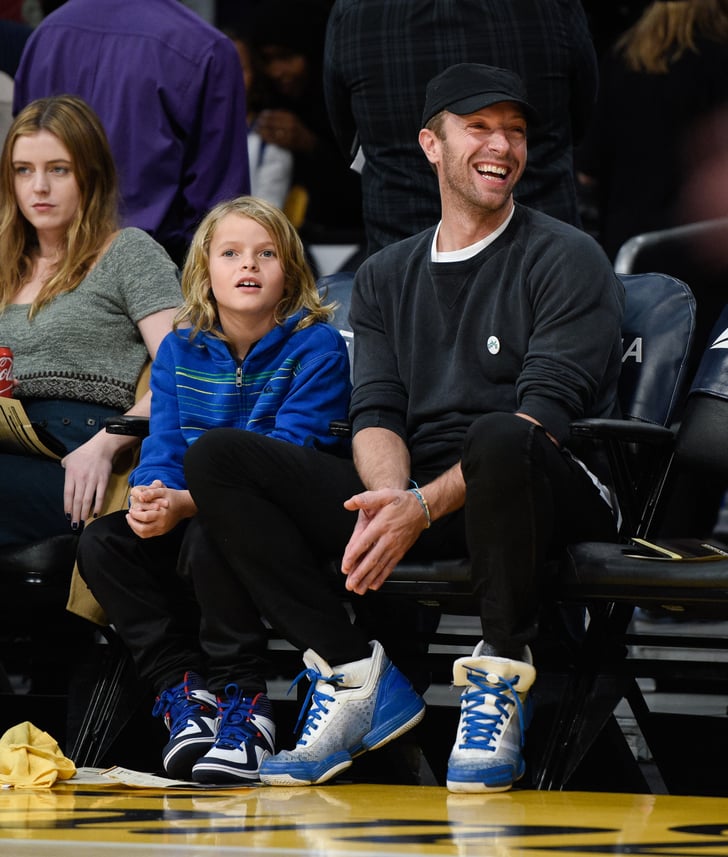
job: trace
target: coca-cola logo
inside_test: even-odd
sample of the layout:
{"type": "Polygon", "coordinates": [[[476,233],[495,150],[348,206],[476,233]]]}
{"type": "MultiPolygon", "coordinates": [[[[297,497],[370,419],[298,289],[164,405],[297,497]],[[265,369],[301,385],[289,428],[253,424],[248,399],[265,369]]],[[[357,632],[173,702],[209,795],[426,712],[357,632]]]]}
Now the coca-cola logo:
{"type": "Polygon", "coordinates": [[[7,356],[0,356],[0,381],[10,380],[12,377],[12,369],[13,361],[11,357],[7,356]]]}

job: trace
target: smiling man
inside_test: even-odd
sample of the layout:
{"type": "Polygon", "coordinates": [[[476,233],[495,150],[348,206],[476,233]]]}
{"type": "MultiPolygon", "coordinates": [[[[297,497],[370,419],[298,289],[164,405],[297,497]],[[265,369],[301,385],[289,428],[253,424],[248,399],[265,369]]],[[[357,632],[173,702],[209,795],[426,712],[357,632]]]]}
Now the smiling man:
{"type": "Polygon", "coordinates": [[[506,790],[524,774],[523,734],[531,714],[530,691],[536,675],[528,645],[534,640],[547,559],[571,540],[616,538],[616,527],[607,492],[591,470],[597,467],[570,448],[569,423],[582,416],[614,416],[621,352],[622,288],[603,252],[589,235],[549,216],[514,203],[513,191],[526,165],[528,124],[537,121],[520,80],[513,72],[478,64],[459,64],[429,82],[419,142],[437,175],[442,209],[441,223],[372,255],[357,272],[351,306],[355,353],[351,416],[356,477],[338,463],[296,452],[295,468],[271,448],[265,484],[251,486],[244,456],[234,469],[212,434],[189,451],[187,462],[189,485],[202,514],[234,567],[264,599],[280,612],[282,602],[295,604],[296,629],[276,627],[289,639],[303,640],[312,650],[304,658],[313,688],[307,722],[297,746],[264,761],[260,779],[272,785],[321,783],[348,765],[355,754],[377,747],[411,727],[421,716],[410,692],[391,685],[379,642],[370,643],[359,628],[338,622],[340,611],[319,557],[340,551],[344,586],[356,600],[379,588],[402,558],[470,556],[483,637],[472,655],[455,661],[454,683],[463,688],[460,724],[448,767],[447,786],[456,793],[506,790]],[[238,523],[266,503],[266,525],[244,533],[238,523]],[[291,585],[290,567],[297,569],[298,590],[291,585]]]}

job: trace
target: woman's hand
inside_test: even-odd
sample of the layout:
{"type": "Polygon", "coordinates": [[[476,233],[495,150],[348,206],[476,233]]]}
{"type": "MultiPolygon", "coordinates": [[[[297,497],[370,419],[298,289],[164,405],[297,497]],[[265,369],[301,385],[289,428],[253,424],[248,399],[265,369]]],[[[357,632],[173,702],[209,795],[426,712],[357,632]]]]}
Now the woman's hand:
{"type": "MultiPolygon", "coordinates": [[[[103,429],[85,443],[65,456],[60,463],[65,468],[64,511],[73,529],[77,529],[92,513],[95,517],[101,513],[115,458],[121,451],[138,443],[138,438],[109,434],[103,429]]],[[[151,358],[155,356],[161,341],[171,328],[176,309],[165,309],[151,314],[138,322],[138,327],[151,358]]],[[[127,412],[127,414],[149,416],[151,395],[148,390],[127,412]]]]}
{"type": "Polygon", "coordinates": [[[87,519],[92,512],[95,516],[100,514],[111,474],[116,446],[105,442],[102,431],[60,460],[65,472],[64,497],[64,511],[73,529],[78,529],[81,523],[87,519]]]}

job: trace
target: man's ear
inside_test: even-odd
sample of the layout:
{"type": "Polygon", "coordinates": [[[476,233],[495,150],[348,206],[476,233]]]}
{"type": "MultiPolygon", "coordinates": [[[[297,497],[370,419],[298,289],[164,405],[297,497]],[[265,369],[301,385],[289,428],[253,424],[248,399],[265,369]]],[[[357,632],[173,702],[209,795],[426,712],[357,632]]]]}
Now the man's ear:
{"type": "Polygon", "coordinates": [[[434,132],[427,128],[422,128],[419,133],[418,141],[424,153],[428,160],[433,166],[439,162],[440,156],[439,138],[434,132]]]}

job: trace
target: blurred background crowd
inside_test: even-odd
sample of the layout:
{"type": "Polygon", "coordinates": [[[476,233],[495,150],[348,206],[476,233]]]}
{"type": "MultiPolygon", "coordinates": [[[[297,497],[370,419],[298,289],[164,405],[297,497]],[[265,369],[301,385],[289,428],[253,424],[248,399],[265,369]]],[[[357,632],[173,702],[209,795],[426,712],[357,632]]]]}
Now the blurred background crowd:
{"type": "MultiPolygon", "coordinates": [[[[457,54],[443,50],[445,35],[459,45],[470,16],[482,8],[493,12],[487,22],[500,21],[497,37],[508,49],[494,51],[494,33],[483,32],[464,45],[463,60],[505,65],[516,55],[524,57],[521,72],[536,104],[546,114],[542,133],[536,130],[529,142],[529,170],[520,188],[522,201],[583,227],[600,241],[612,261],[627,238],[641,233],[728,214],[728,147],[724,142],[728,114],[721,109],[728,97],[728,0],[567,0],[556,3],[515,3],[507,21],[497,1],[469,0],[453,5],[414,0],[365,0],[358,4],[342,0],[177,0],[234,42],[245,82],[247,147],[229,147],[248,159],[250,191],[285,209],[307,243],[357,246],[360,251],[347,261],[349,269],[384,244],[426,227],[437,215],[434,182],[416,146],[416,111],[424,84],[405,65],[418,64],[422,78],[457,54]],[[405,30],[383,43],[381,33],[395,18],[382,18],[399,14],[405,30]],[[571,77],[558,93],[545,70],[563,64],[552,74],[571,77]],[[426,28],[434,32],[432,45],[416,46],[426,28]],[[381,45],[381,69],[374,69],[380,55],[372,56],[372,44],[381,45]],[[555,193],[576,195],[576,201],[555,200],[555,193]],[[583,44],[582,21],[588,28],[589,45],[583,44]],[[371,21],[382,17],[379,31],[371,21]]],[[[78,5],[79,0],[0,0],[0,136],[22,104],[43,94],[58,69],[51,68],[44,84],[34,83],[35,72],[20,60],[27,40],[59,7],[78,5]],[[13,82],[19,74],[24,92],[13,101],[13,82]]],[[[102,109],[91,101],[106,127],[123,180],[124,162],[102,109]]],[[[180,262],[185,248],[149,230],[180,262]]],[[[706,249],[723,265],[721,246],[706,249]]]]}

